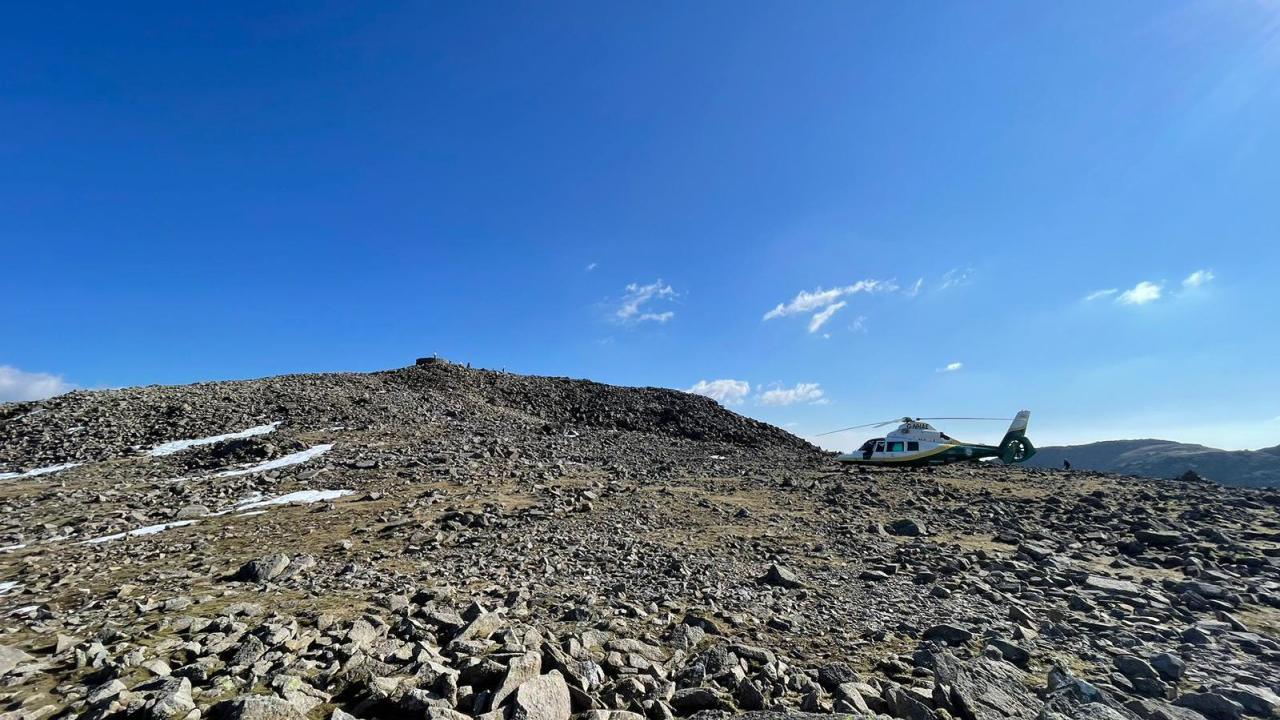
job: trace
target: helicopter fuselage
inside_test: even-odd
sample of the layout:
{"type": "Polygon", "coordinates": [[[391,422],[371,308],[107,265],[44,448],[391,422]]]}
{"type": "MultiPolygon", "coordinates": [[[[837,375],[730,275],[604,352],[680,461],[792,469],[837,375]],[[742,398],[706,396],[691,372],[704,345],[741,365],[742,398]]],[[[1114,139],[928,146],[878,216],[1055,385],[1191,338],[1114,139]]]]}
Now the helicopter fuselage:
{"type": "Polygon", "coordinates": [[[871,447],[864,444],[863,448],[856,451],[839,455],[838,461],[845,464],[860,465],[909,466],[938,465],[996,457],[1000,457],[1000,449],[994,446],[959,442],[955,441],[939,443],[900,441],[886,438],[868,441],[871,447]]]}
{"type": "Polygon", "coordinates": [[[1025,417],[1021,417],[1021,425],[1017,419],[1000,446],[962,442],[948,436],[922,421],[904,421],[899,427],[882,438],[870,439],[857,450],[837,456],[840,463],[856,465],[903,466],[941,465],[956,462],[981,460],[987,458],[1000,458],[1006,462],[1022,462],[1036,451],[1025,437],[1025,417]]]}

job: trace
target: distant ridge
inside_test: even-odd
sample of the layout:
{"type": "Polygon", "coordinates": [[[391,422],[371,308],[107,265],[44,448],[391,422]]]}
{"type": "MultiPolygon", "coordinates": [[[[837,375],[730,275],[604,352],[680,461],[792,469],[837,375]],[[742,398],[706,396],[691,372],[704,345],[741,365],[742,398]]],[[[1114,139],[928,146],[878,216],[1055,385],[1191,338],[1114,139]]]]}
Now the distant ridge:
{"type": "Polygon", "coordinates": [[[1069,460],[1074,469],[1102,471],[1161,478],[1174,478],[1191,469],[1204,478],[1226,485],[1254,487],[1280,487],[1280,445],[1253,451],[1228,451],[1195,444],[1189,444],[1157,439],[1103,441],[1080,445],[1042,447],[1026,465],[1060,469],[1064,459],[1069,460]]]}

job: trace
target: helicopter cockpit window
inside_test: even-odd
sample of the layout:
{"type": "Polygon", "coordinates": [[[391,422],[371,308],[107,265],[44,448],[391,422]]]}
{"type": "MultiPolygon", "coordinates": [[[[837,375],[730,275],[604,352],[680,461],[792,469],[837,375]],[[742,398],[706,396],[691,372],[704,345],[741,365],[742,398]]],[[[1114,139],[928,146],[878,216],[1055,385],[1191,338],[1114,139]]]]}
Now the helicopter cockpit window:
{"type": "Polygon", "coordinates": [[[875,452],[885,452],[885,444],[882,440],[876,443],[875,452]]]}
{"type": "Polygon", "coordinates": [[[914,452],[919,450],[919,441],[907,441],[907,451],[910,451],[914,452]]]}
{"type": "Polygon", "coordinates": [[[875,441],[873,440],[867,440],[859,449],[859,451],[869,451],[873,450],[875,441]]]}
{"type": "Polygon", "coordinates": [[[904,452],[904,441],[891,441],[887,443],[887,452],[904,452]]]}

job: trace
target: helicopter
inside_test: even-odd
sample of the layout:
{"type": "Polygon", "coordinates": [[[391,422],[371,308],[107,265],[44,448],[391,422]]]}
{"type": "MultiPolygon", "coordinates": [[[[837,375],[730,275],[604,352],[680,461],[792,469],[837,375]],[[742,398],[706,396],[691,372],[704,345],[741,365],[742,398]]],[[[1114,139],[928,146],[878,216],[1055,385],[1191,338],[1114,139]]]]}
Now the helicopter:
{"type": "Polygon", "coordinates": [[[821,434],[825,435],[861,428],[875,428],[900,422],[899,426],[884,437],[870,439],[855,451],[838,455],[836,459],[841,463],[855,465],[904,466],[940,465],[954,462],[998,458],[1006,464],[1024,462],[1035,454],[1036,449],[1025,433],[1031,412],[1024,410],[1017,413],[1000,443],[996,446],[961,442],[934,428],[926,420],[1002,420],[1006,418],[903,418],[845,428],[821,434]]]}

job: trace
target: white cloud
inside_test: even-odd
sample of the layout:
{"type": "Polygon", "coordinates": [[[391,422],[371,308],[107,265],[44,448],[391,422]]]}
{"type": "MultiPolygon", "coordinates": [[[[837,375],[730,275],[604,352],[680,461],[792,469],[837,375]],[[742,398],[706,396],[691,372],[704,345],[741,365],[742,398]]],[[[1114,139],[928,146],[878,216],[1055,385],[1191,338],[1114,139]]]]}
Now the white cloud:
{"type": "Polygon", "coordinates": [[[1185,278],[1182,282],[1183,288],[1192,289],[1200,287],[1214,280],[1215,276],[1212,270],[1205,269],[1195,271],[1185,278]]]}
{"type": "Polygon", "coordinates": [[[851,285],[824,290],[820,287],[813,291],[801,291],[789,303],[780,303],[773,309],[764,314],[763,321],[798,314],[813,313],[808,324],[808,332],[815,333],[837,312],[848,304],[840,298],[861,293],[890,292],[897,290],[898,286],[892,281],[868,279],[859,281],[851,285]]]}
{"type": "Polygon", "coordinates": [[[0,366],[0,402],[10,402],[38,400],[61,394],[72,390],[75,386],[64,381],[61,376],[38,372],[26,372],[11,366],[0,366]]]}
{"type": "Polygon", "coordinates": [[[921,276],[909,289],[904,291],[907,296],[913,298],[919,294],[922,288],[925,279],[921,276]]]}
{"type": "Polygon", "coordinates": [[[1084,299],[1087,303],[1088,302],[1115,295],[1120,290],[1113,288],[1105,289],[1095,291],[1087,295],[1084,299]]]}
{"type": "Polygon", "coordinates": [[[673,300],[677,296],[671,286],[659,279],[654,282],[646,285],[631,283],[626,288],[626,292],[622,299],[622,303],[615,313],[616,319],[623,322],[639,322],[652,321],[660,323],[664,323],[674,318],[674,312],[670,311],[660,312],[653,312],[641,311],[647,303],[673,300]]]}
{"type": "Polygon", "coordinates": [[[819,329],[838,311],[847,305],[847,301],[841,301],[836,303],[829,305],[824,309],[811,317],[808,327],[808,332],[813,333],[819,329]]]}
{"type": "Polygon", "coordinates": [[[590,262],[585,269],[588,273],[594,270],[598,267],[598,262],[590,262]]]}
{"type": "Polygon", "coordinates": [[[1141,281],[1132,288],[1120,294],[1117,298],[1118,303],[1130,305],[1142,305],[1157,300],[1161,297],[1162,289],[1162,285],[1146,281],[1141,281]]]}
{"type": "Polygon", "coordinates": [[[730,379],[717,379],[710,381],[700,380],[693,386],[685,391],[691,393],[709,397],[723,404],[737,404],[742,402],[750,392],[750,384],[745,381],[730,379]]]}
{"type": "Polygon", "coordinates": [[[965,267],[963,268],[954,268],[944,273],[941,284],[939,286],[939,290],[944,290],[968,284],[971,281],[974,271],[972,267],[965,267]]]}
{"type": "Polygon", "coordinates": [[[937,370],[937,372],[944,373],[950,373],[960,371],[963,367],[963,362],[951,362],[944,367],[937,370]]]}
{"type": "Polygon", "coordinates": [[[756,398],[761,405],[784,406],[801,403],[816,404],[825,404],[829,401],[818,383],[797,383],[793,388],[775,388],[760,393],[756,398]]]}
{"type": "Polygon", "coordinates": [[[866,323],[868,319],[866,315],[859,315],[850,325],[851,330],[865,333],[867,330],[866,323]]]}

